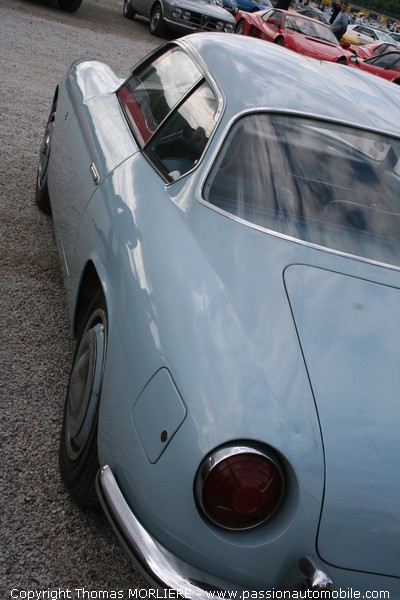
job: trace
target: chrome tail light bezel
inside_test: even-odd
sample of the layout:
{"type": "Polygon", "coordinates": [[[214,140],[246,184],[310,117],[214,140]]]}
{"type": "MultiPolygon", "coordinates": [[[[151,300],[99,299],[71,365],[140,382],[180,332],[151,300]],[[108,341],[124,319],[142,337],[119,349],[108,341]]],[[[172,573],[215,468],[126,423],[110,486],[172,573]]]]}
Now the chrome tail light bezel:
{"type": "Polygon", "coordinates": [[[264,523],[269,520],[275,515],[282,503],[285,492],[285,476],[283,467],[280,460],[272,450],[249,444],[236,444],[219,448],[210,453],[202,462],[197,472],[195,480],[194,489],[195,500],[201,515],[214,525],[227,530],[238,531],[252,529],[264,523]],[[226,461],[233,457],[239,457],[246,454],[257,456],[265,460],[275,468],[280,477],[281,483],[281,493],[274,509],[262,519],[250,524],[244,524],[236,526],[224,524],[217,520],[207,507],[204,501],[204,491],[207,480],[211,473],[221,462],[226,461]]]}

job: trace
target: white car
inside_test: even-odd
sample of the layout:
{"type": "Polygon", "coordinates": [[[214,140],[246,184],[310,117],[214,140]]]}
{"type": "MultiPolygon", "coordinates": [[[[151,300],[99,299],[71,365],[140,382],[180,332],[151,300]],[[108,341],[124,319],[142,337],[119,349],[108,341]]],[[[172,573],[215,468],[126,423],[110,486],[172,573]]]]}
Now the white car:
{"type": "Polygon", "coordinates": [[[360,44],[368,44],[373,43],[377,41],[382,41],[391,42],[393,41],[389,35],[383,31],[369,26],[359,24],[357,25],[350,25],[348,28],[347,33],[351,33],[350,32],[356,36],[360,44]]]}

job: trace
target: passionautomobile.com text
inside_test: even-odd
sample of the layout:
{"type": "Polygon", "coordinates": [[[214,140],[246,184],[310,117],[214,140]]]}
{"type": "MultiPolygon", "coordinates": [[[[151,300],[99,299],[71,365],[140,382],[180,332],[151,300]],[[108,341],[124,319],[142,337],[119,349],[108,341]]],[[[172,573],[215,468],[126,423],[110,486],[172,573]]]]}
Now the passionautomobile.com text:
{"type": "MultiPolygon", "coordinates": [[[[197,596],[192,590],[186,589],[177,590],[167,589],[138,588],[125,590],[90,590],[83,587],[32,590],[15,587],[10,590],[9,598],[13,600],[134,600],[196,600],[197,596]]],[[[348,600],[363,599],[390,600],[390,592],[374,590],[361,592],[353,588],[345,588],[332,591],[282,591],[278,590],[238,591],[211,591],[204,594],[211,600],[270,600],[323,599],[327,598],[331,599],[348,600]]]]}

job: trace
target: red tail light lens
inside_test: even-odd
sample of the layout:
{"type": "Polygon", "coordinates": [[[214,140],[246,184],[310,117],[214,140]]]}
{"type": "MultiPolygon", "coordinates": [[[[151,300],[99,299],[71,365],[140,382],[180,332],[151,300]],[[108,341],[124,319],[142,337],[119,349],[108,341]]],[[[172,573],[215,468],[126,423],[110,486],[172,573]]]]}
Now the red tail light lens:
{"type": "Polygon", "coordinates": [[[284,484],[283,473],[278,463],[265,452],[248,447],[241,446],[221,449],[217,451],[205,460],[201,466],[196,479],[195,490],[197,502],[205,516],[221,527],[232,529],[242,529],[254,527],[267,520],[274,514],[281,502],[283,496],[284,484]]]}

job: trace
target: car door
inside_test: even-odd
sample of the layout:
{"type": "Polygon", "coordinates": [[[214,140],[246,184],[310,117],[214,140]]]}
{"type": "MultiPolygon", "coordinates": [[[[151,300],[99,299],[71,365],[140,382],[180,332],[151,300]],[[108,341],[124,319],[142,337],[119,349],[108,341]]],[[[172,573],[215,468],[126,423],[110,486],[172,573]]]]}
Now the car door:
{"type": "Polygon", "coordinates": [[[87,206],[98,185],[107,178],[114,168],[129,156],[137,152],[138,148],[127,127],[121,128],[123,123],[121,110],[114,91],[120,86],[120,81],[110,67],[97,61],[81,59],[72,65],[64,82],[60,84],[56,109],[56,123],[52,146],[52,157],[49,167],[49,188],[58,249],[60,256],[60,262],[66,286],[73,268],[78,232],[87,206]]]}
{"type": "Polygon", "coordinates": [[[361,44],[367,44],[375,42],[378,39],[374,31],[370,28],[361,25],[358,31],[358,36],[361,44]]]}
{"type": "Polygon", "coordinates": [[[283,13],[279,10],[272,10],[263,15],[262,19],[263,25],[261,29],[262,33],[262,39],[266,39],[268,41],[273,41],[277,36],[280,32],[282,28],[283,17],[283,13]]]}
{"type": "Polygon", "coordinates": [[[153,5],[153,1],[151,0],[131,0],[132,7],[134,11],[138,13],[147,17],[150,17],[151,9],[153,5]]]}

